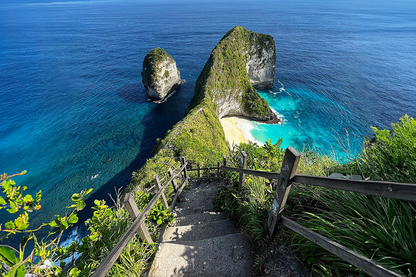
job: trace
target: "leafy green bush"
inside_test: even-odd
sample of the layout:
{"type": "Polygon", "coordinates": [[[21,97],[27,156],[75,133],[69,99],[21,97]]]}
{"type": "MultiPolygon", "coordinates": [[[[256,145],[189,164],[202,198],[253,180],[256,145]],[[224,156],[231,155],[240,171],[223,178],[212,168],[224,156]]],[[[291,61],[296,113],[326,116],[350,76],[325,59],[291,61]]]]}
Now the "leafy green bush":
{"type": "Polygon", "coordinates": [[[346,171],[351,171],[357,174],[361,174],[374,180],[379,180],[401,182],[416,183],[416,121],[411,117],[406,115],[401,118],[399,122],[391,124],[393,130],[380,130],[374,127],[373,128],[375,135],[374,139],[366,141],[362,154],[358,156],[351,162],[344,165],[343,168],[346,171]]]}
{"type": "Polygon", "coordinates": [[[2,276],[13,277],[23,277],[27,273],[34,273],[38,275],[61,275],[65,264],[61,263],[58,267],[54,262],[59,262],[60,253],[66,253],[69,251],[64,247],[59,247],[60,240],[64,231],[74,224],[78,222],[77,212],[85,208],[85,203],[82,199],[92,191],[92,189],[73,194],[72,198],[73,204],[67,208],[72,209],[68,215],[64,216],[57,215],[55,219],[48,223],[43,223],[38,227],[33,229],[29,229],[29,213],[41,208],[41,199],[42,191],[39,191],[34,198],[28,194],[23,196],[23,192],[28,188],[25,186],[17,186],[15,181],[11,179],[13,176],[26,174],[26,170],[21,173],[12,175],[2,174],[0,176],[2,195],[0,195],[0,209],[6,209],[8,213],[13,214],[20,212],[19,216],[15,219],[5,223],[5,229],[2,229],[0,223],[0,231],[7,233],[7,237],[18,233],[27,234],[27,236],[23,236],[18,250],[8,245],[0,245],[0,272],[2,276]],[[37,238],[36,232],[44,227],[49,227],[51,228],[47,236],[41,239],[37,238]],[[27,255],[26,248],[32,239],[34,244],[31,254],[27,255]]]}
{"type": "MultiPolygon", "coordinates": [[[[415,248],[416,213],[414,202],[371,196],[349,192],[333,190],[325,188],[298,185],[293,187],[287,205],[289,215],[305,226],[345,246],[358,252],[384,266],[405,276],[414,276],[416,265],[416,254],[411,249],[415,248]]],[[[392,124],[392,131],[374,128],[375,138],[366,142],[362,153],[346,164],[338,164],[334,170],[349,174],[361,174],[372,179],[397,182],[416,182],[415,176],[416,156],[416,121],[412,118],[404,115],[398,123],[392,124]]],[[[295,234],[292,239],[299,251],[307,262],[311,264],[316,276],[351,275],[363,274],[359,270],[300,236],[295,234]]]]}
{"type": "MultiPolygon", "coordinates": [[[[75,259],[66,267],[67,271],[72,271],[73,276],[90,276],[115,245],[130,226],[132,222],[128,213],[121,205],[118,200],[113,207],[109,207],[104,200],[95,200],[94,212],[93,217],[85,222],[87,229],[91,233],[80,241],[74,241],[66,250],[61,252],[60,259],[66,259],[72,256],[79,256],[75,259]]],[[[149,259],[154,255],[156,248],[153,244],[147,244],[141,240],[137,233],[134,238],[130,241],[109,273],[109,276],[127,276],[125,275],[142,276],[147,268],[149,259]]],[[[162,224],[172,222],[174,218],[163,205],[159,199],[157,203],[149,213],[146,221],[146,225],[153,240],[157,240],[162,224]]],[[[135,197],[140,212],[142,211],[155,195],[139,191],[135,197]]]]}
{"type": "MultiPolygon", "coordinates": [[[[392,199],[318,187],[308,187],[300,185],[292,189],[287,208],[293,218],[306,227],[319,233],[365,256],[386,267],[396,271],[405,276],[412,276],[416,267],[416,254],[413,250],[416,246],[415,234],[416,226],[415,208],[414,203],[392,199]]],[[[358,269],[319,247],[312,242],[298,235],[294,235],[292,241],[307,262],[313,264],[312,269],[320,276],[324,275],[328,276],[350,274],[355,275],[361,273],[358,269]]]]}
{"type": "MultiPolygon", "coordinates": [[[[214,204],[217,210],[224,211],[227,215],[236,219],[240,224],[253,242],[259,242],[267,237],[267,226],[268,210],[273,200],[273,191],[270,183],[262,178],[247,175],[241,191],[237,191],[235,186],[228,188],[221,188],[218,194],[214,199],[214,204]]],[[[279,140],[276,144],[272,144],[270,139],[263,147],[251,142],[247,143],[241,143],[234,151],[229,161],[229,166],[240,167],[240,163],[241,151],[245,151],[247,155],[247,168],[258,170],[272,171],[276,172],[281,166],[284,153],[281,147],[282,140],[279,140]]],[[[234,173],[228,173],[228,177],[232,178],[234,184],[238,183],[239,174],[234,173]]]]}

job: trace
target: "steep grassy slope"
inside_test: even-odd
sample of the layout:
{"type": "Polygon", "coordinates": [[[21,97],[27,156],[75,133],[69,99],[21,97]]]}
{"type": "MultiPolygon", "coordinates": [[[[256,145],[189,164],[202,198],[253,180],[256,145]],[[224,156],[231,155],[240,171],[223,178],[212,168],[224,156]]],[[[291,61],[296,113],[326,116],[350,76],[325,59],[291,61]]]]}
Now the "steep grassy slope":
{"type": "Polygon", "coordinates": [[[275,43],[272,37],[268,35],[252,32],[240,26],[236,26],[228,32],[219,42],[212,52],[202,71],[197,80],[195,93],[188,110],[188,112],[199,105],[212,104],[215,111],[220,118],[227,115],[240,115],[259,120],[268,120],[273,118],[273,114],[267,102],[259,96],[250,81],[248,71],[252,72],[273,71],[269,78],[271,83],[274,81],[274,67],[276,60],[275,47],[275,43]],[[248,63],[256,62],[256,66],[253,70],[249,70],[248,63]]]}
{"type": "Polygon", "coordinates": [[[229,31],[212,51],[211,55],[197,81],[194,97],[186,113],[185,118],[174,126],[162,140],[158,141],[153,158],[149,159],[141,169],[134,173],[129,190],[151,186],[153,182],[153,175],[157,174],[163,177],[166,173],[168,168],[174,168],[179,165],[179,157],[184,156],[189,162],[197,162],[203,165],[212,165],[221,160],[223,155],[228,155],[228,148],[223,129],[219,120],[223,115],[232,114],[242,115],[261,120],[271,119],[273,115],[266,101],[259,96],[251,84],[246,65],[248,61],[259,61],[259,68],[254,71],[261,72],[266,68],[273,67],[273,81],[274,77],[275,50],[274,41],[271,36],[248,31],[244,27],[237,26],[229,31]]]}

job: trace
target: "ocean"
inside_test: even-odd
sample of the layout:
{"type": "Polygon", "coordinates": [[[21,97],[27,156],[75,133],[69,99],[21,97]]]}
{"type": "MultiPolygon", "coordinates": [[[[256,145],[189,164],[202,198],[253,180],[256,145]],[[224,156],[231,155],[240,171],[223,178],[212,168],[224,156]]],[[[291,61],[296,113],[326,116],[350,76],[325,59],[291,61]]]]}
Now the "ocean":
{"type": "MultiPolygon", "coordinates": [[[[128,185],[132,171],[137,170],[150,157],[157,138],[163,137],[167,130],[180,120],[193,95],[196,80],[212,50],[225,33],[238,24],[253,31],[274,36],[277,51],[276,80],[273,88],[258,92],[284,120],[283,125],[252,124],[248,131],[259,142],[283,137],[283,147],[292,146],[301,151],[306,148],[343,157],[359,153],[364,137],[372,135],[371,126],[387,128],[405,114],[416,117],[416,3],[412,1],[366,1],[362,0],[324,1],[189,1],[137,1],[119,0],[89,1],[3,0],[0,5],[0,100],[2,111],[0,115],[0,173],[11,174],[27,170],[27,174],[15,178],[18,184],[29,186],[28,192],[34,194],[39,190],[43,191],[42,212],[34,216],[35,221],[45,221],[57,214],[64,214],[72,194],[83,189],[95,188],[89,199],[108,199],[108,194],[128,185]],[[148,102],[141,80],[142,63],[146,53],[156,47],[163,47],[176,61],[182,77],[187,82],[166,102],[159,105],[148,102]]],[[[9,218],[2,212],[2,224],[9,218]]],[[[91,214],[88,210],[81,218],[86,218],[91,214]]]]}

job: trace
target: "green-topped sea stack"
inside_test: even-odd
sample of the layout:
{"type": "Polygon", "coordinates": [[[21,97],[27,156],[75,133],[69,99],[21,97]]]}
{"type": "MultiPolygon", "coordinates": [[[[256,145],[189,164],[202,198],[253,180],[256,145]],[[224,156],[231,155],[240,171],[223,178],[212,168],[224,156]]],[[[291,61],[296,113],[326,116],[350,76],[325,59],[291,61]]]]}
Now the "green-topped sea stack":
{"type": "Polygon", "coordinates": [[[273,37],[269,35],[256,33],[248,30],[240,26],[236,26],[228,32],[220,41],[211,53],[211,54],[196,82],[195,94],[187,111],[204,103],[209,105],[212,103],[218,117],[221,118],[225,116],[243,116],[251,119],[264,121],[271,120],[277,120],[277,118],[270,108],[267,102],[258,95],[256,89],[272,88],[274,81],[276,57],[275,44],[273,37]]]}
{"type": "Polygon", "coordinates": [[[162,48],[155,48],[150,51],[145,57],[143,62],[142,81],[146,89],[148,96],[153,100],[157,102],[164,99],[174,90],[184,82],[180,77],[180,73],[177,68],[175,60],[162,48]]]}
{"type": "Polygon", "coordinates": [[[215,47],[197,80],[194,97],[187,110],[185,117],[168,131],[165,137],[159,140],[154,149],[155,155],[146,161],[145,165],[138,171],[133,173],[132,181],[127,191],[135,190],[139,187],[149,187],[154,184],[153,175],[163,176],[169,168],[174,168],[180,166],[180,157],[185,157],[189,163],[199,163],[201,167],[210,166],[223,159],[224,155],[229,155],[229,147],[219,118],[229,115],[238,115],[257,120],[277,120],[266,101],[260,97],[253,86],[264,88],[272,86],[274,81],[274,70],[276,58],[275,51],[275,42],[271,36],[248,31],[244,27],[237,26],[228,32],[215,47]]]}

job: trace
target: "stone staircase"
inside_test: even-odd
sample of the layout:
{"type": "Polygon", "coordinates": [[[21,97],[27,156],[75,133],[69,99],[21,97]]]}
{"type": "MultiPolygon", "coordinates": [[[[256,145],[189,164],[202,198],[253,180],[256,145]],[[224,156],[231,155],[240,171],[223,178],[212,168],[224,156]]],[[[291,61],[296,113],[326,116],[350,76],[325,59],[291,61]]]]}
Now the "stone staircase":
{"type": "Polygon", "coordinates": [[[151,268],[149,275],[157,277],[171,276],[252,276],[252,270],[253,260],[250,242],[245,236],[238,232],[233,222],[220,213],[215,213],[212,204],[212,196],[216,194],[221,181],[191,181],[192,189],[182,192],[181,201],[175,208],[176,222],[166,230],[151,268]]]}

